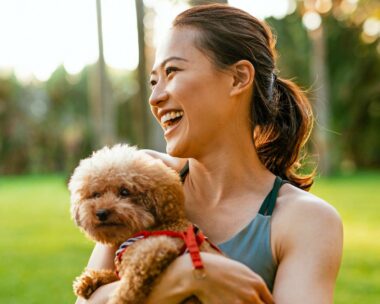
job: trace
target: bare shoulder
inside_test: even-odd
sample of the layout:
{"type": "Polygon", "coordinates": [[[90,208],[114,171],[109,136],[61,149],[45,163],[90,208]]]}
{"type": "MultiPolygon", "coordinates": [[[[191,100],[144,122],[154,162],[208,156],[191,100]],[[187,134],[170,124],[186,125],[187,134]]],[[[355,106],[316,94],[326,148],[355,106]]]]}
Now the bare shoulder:
{"type": "Polygon", "coordinates": [[[309,192],[300,189],[290,184],[286,184],[281,187],[278,198],[276,204],[275,212],[281,213],[283,217],[297,217],[302,216],[306,217],[318,215],[318,216],[323,218],[327,216],[333,220],[335,218],[336,220],[340,219],[339,215],[336,209],[331,205],[327,202],[309,192]]]}
{"type": "Polygon", "coordinates": [[[286,183],[280,190],[272,220],[271,244],[273,256],[278,265],[273,294],[277,303],[333,303],[334,288],[341,261],[343,242],[343,230],[341,218],[335,208],[323,200],[310,193],[306,192],[286,183]]]}
{"type": "Polygon", "coordinates": [[[276,303],[333,303],[334,288],[342,257],[343,241],[343,228],[341,219],[335,208],[317,196],[287,184],[281,187],[272,219],[271,241],[273,256],[278,266],[273,293],[276,303]]]}
{"type": "Polygon", "coordinates": [[[289,184],[285,184],[280,190],[272,220],[272,235],[276,258],[280,259],[287,253],[297,248],[308,247],[321,250],[326,247],[334,249],[338,252],[342,244],[343,234],[342,222],[339,214],[335,208],[327,202],[320,198],[310,193],[297,188],[289,184]]]}
{"type": "Polygon", "coordinates": [[[181,170],[185,165],[187,161],[187,159],[173,157],[165,153],[162,153],[154,150],[144,149],[140,151],[142,151],[151,156],[154,158],[162,160],[168,167],[170,167],[178,172],[182,171],[181,170]]]}

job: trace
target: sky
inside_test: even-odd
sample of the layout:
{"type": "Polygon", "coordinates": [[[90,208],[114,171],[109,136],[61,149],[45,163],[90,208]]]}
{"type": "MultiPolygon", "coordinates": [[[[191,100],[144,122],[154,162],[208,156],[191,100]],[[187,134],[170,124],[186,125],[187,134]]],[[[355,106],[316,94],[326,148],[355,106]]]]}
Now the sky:
{"type": "MultiPolygon", "coordinates": [[[[56,67],[63,64],[68,73],[73,74],[79,73],[85,65],[96,62],[98,55],[96,0],[0,0],[0,76],[14,71],[19,80],[27,80],[34,77],[41,81],[47,80],[56,67]]],[[[131,70],[135,69],[138,63],[138,53],[136,20],[134,0],[102,0],[104,53],[107,65],[116,69],[131,70]]],[[[260,19],[271,16],[281,18],[295,10],[295,0],[228,0],[231,5],[244,9],[260,19]]],[[[154,20],[148,16],[145,24],[154,28],[154,43],[158,42],[169,26],[171,21],[178,13],[187,8],[183,3],[175,6],[167,0],[143,0],[146,6],[154,9],[156,16],[154,20]]]]}

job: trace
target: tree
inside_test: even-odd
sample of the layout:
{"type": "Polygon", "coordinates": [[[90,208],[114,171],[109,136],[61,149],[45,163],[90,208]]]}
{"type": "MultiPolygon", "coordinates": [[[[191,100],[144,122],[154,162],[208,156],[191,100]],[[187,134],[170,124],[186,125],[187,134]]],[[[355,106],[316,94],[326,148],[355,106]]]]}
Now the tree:
{"type": "Polygon", "coordinates": [[[105,145],[113,144],[116,140],[115,117],[115,108],[110,89],[110,84],[107,76],[103,48],[102,18],[101,1],[97,0],[96,2],[97,12],[97,24],[98,40],[99,56],[95,71],[92,69],[89,85],[91,93],[91,115],[93,128],[97,136],[94,137],[94,145],[98,148],[105,145]]]}
{"type": "MultiPolygon", "coordinates": [[[[318,148],[319,158],[323,157],[327,158],[331,172],[341,169],[350,170],[356,167],[380,167],[380,158],[377,152],[380,148],[380,138],[376,135],[379,124],[380,93],[378,82],[380,78],[380,67],[379,52],[375,47],[380,43],[379,38],[367,40],[363,38],[363,24],[368,17],[379,18],[380,14],[380,3],[375,1],[361,1],[354,5],[352,1],[339,1],[333,2],[323,10],[319,7],[315,7],[316,1],[299,1],[298,9],[292,14],[281,20],[272,18],[267,21],[274,26],[278,35],[279,63],[282,76],[294,78],[304,87],[314,106],[317,122],[311,145],[318,148]],[[307,30],[303,24],[302,19],[307,11],[314,11],[321,17],[321,25],[315,29],[307,30]],[[325,137],[325,141],[328,145],[321,157],[321,141],[317,138],[318,133],[325,137]]],[[[327,1],[318,1],[319,4],[327,1]]]]}

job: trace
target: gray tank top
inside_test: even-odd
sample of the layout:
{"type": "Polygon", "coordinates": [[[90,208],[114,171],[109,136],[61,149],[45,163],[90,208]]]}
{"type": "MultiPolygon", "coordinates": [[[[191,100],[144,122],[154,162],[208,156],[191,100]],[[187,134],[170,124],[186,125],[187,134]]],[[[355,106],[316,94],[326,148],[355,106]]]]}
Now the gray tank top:
{"type": "MultiPolygon", "coordinates": [[[[229,240],[217,245],[227,256],[244,264],[257,274],[261,276],[266,283],[269,289],[272,291],[278,266],[273,259],[270,240],[271,240],[271,218],[275,205],[279,189],[286,182],[277,176],[272,189],[263,202],[258,213],[249,224],[229,240]]],[[[181,179],[183,182],[189,170],[188,164],[180,172],[181,179]]]]}

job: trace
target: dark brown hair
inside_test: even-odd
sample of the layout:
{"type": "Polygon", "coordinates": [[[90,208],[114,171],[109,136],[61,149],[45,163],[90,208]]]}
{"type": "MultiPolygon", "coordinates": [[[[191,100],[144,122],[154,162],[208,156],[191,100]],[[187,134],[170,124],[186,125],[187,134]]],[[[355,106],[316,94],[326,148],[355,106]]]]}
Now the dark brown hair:
{"type": "Polygon", "coordinates": [[[291,81],[277,77],[275,61],[276,60],[275,41],[269,26],[242,10],[227,5],[217,4],[195,6],[178,15],[173,22],[173,27],[189,26],[199,31],[201,37],[195,40],[195,46],[209,56],[218,68],[226,68],[242,59],[250,61],[255,69],[255,73],[251,111],[252,126],[254,131],[254,143],[259,157],[263,164],[272,172],[302,189],[308,190],[312,186],[314,173],[307,175],[299,174],[301,151],[310,135],[313,122],[312,110],[309,101],[297,85],[291,81]]]}

